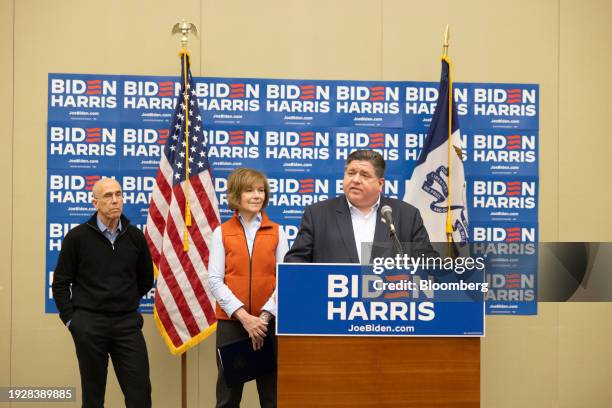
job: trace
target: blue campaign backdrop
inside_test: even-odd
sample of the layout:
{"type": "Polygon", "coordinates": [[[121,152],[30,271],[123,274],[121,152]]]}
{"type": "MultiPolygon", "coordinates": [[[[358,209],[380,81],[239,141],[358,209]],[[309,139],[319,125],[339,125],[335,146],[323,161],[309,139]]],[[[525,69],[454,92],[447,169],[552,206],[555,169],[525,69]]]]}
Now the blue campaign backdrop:
{"type": "MultiPolygon", "coordinates": [[[[253,167],[264,171],[270,177],[271,197],[268,212],[272,219],[280,223],[291,241],[295,238],[303,210],[309,204],[342,194],[342,176],[345,158],[355,149],[367,148],[379,151],[386,160],[387,166],[384,194],[401,199],[425,139],[438,94],[437,82],[392,81],[345,81],[221,78],[199,77],[191,91],[200,106],[222,220],[232,215],[227,206],[226,183],[229,172],[239,167],[253,167]]],[[[101,75],[51,73],[48,77],[46,286],[45,303],[47,312],[56,312],[50,289],[52,274],[63,238],[70,228],[86,220],[92,214],[91,187],[101,177],[115,177],[126,193],[125,213],[139,228],[145,226],[149,199],[163,146],[170,135],[169,128],[176,97],[180,89],[178,77],[155,76],[101,75]]],[[[483,243],[483,224],[492,223],[490,227],[522,228],[526,222],[537,236],[538,191],[539,86],[534,84],[454,83],[454,94],[457,104],[464,155],[471,229],[483,243]]],[[[536,314],[533,303],[516,302],[515,314],[536,314]]],[[[142,302],[142,312],[152,312],[152,292],[142,302]]],[[[488,307],[488,313],[505,313],[501,309],[488,307]]],[[[526,277],[518,283],[530,283],[526,277]]],[[[537,262],[530,270],[535,273],[537,262]]]]}

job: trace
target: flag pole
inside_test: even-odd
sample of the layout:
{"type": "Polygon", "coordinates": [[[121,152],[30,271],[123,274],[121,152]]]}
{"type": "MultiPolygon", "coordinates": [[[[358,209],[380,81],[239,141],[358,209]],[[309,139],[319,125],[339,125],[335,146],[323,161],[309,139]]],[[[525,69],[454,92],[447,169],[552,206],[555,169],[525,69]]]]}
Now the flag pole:
{"type": "Polygon", "coordinates": [[[452,76],[450,60],[448,58],[448,53],[450,34],[450,28],[447,23],[445,30],[443,48],[443,55],[442,59],[446,61],[449,65],[448,76],[449,74],[448,83],[448,142],[447,140],[448,148],[448,165],[447,184],[448,188],[447,209],[446,228],[447,242],[450,246],[453,240],[452,235],[453,228],[452,224],[451,203],[451,175],[452,151],[453,147],[452,142],[452,121],[453,103],[454,99],[453,97],[452,76]]]}
{"type": "MultiPolygon", "coordinates": [[[[184,251],[188,252],[188,229],[191,225],[191,213],[189,203],[189,136],[189,94],[187,86],[189,82],[187,75],[187,63],[190,57],[187,48],[189,34],[194,34],[197,38],[198,34],[197,28],[194,23],[189,23],[184,19],[180,22],[175,23],[172,29],[172,34],[181,34],[181,50],[179,54],[182,58],[183,72],[183,86],[185,90],[184,100],[185,106],[185,140],[186,146],[185,169],[186,173],[185,188],[185,226],[183,238],[183,243],[184,251]]],[[[181,354],[181,408],[187,408],[187,368],[186,351],[181,354]]]]}

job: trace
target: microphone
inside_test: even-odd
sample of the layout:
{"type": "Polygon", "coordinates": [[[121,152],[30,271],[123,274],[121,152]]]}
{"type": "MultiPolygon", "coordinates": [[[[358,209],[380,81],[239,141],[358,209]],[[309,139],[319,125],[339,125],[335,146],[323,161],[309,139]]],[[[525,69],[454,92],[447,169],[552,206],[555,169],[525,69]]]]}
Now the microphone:
{"type": "Polygon", "coordinates": [[[402,256],[404,254],[402,246],[397,235],[395,227],[393,223],[392,212],[392,208],[388,205],[384,205],[381,209],[382,221],[387,224],[389,228],[391,237],[398,253],[402,256]]]}
{"type": "Polygon", "coordinates": [[[396,232],[395,227],[393,223],[392,212],[392,208],[388,205],[386,205],[381,208],[382,221],[386,223],[388,226],[390,230],[391,234],[396,235],[396,232]]]}

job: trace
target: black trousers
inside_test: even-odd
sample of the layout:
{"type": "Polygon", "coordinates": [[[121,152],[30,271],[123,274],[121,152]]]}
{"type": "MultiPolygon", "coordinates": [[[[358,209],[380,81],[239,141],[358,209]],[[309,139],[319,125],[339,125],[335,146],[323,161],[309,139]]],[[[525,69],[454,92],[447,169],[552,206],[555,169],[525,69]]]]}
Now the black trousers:
{"type": "MultiPolygon", "coordinates": [[[[243,384],[229,388],[225,383],[222,374],[218,354],[217,356],[218,375],[216,389],[217,408],[239,408],[243,391],[243,384]]],[[[260,406],[263,408],[275,408],[277,405],[277,374],[275,370],[274,372],[259,376],[255,379],[259,396],[260,406]]],[[[217,322],[216,341],[216,346],[218,347],[244,338],[248,338],[248,334],[240,322],[231,320],[220,320],[217,322]]],[[[273,319],[268,326],[268,331],[266,338],[275,336],[275,323],[273,319]]],[[[274,343],[276,357],[276,340],[274,343]]]]}
{"type": "Polygon", "coordinates": [[[125,407],[130,408],[151,408],[151,387],[149,375],[149,366],[146,345],[142,332],[143,318],[137,311],[121,314],[110,314],[94,313],[80,309],[75,312],[71,321],[69,328],[75,344],[81,378],[82,392],[82,408],[93,408],[104,407],[104,403],[107,374],[108,360],[110,356],[119,383],[125,398],[125,407]]]}

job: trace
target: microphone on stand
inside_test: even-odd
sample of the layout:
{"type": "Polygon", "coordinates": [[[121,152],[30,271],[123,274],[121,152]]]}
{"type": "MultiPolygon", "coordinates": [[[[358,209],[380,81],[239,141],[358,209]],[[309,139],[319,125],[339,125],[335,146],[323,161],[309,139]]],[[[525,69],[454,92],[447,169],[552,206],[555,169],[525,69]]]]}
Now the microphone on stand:
{"type": "Polygon", "coordinates": [[[393,225],[392,208],[388,205],[384,205],[381,209],[382,221],[389,227],[390,235],[392,239],[397,251],[399,255],[404,255],[403,249],[398,237],[396,231],[394,224],[393,225]]]}

